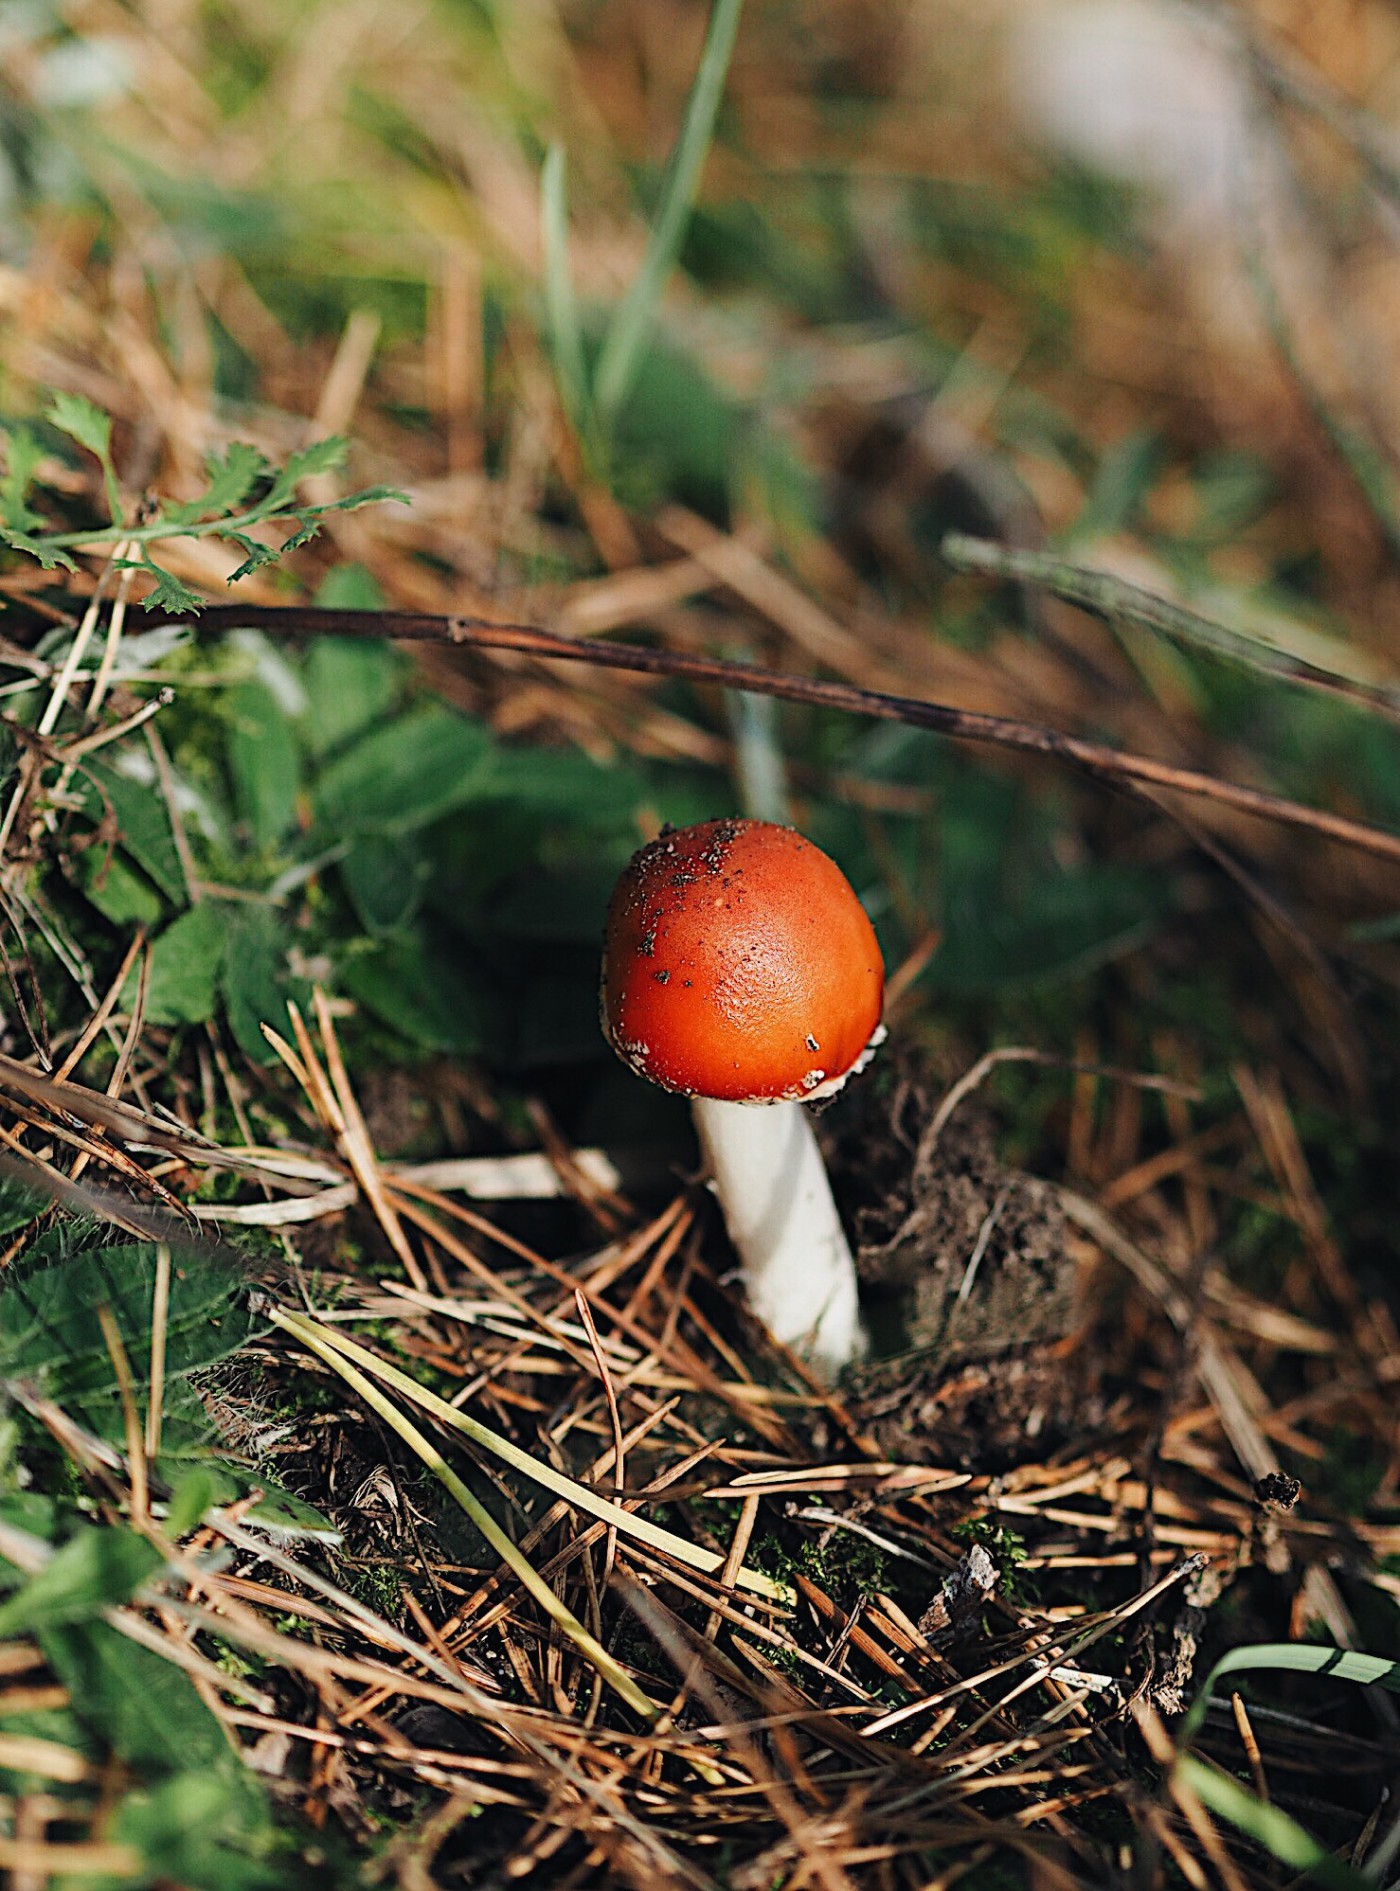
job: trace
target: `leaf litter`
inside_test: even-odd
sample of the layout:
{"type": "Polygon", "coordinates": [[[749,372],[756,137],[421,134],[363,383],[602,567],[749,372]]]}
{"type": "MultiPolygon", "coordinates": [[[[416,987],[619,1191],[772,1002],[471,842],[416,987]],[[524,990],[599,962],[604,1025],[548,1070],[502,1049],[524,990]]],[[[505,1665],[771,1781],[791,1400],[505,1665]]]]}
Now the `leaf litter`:
{"type": "MultiPolygon", "coordinates": [[[[1034,651],[934,568],[922,507],[1006,509],[1008,464],[1067,526],[1074,502],[1152,541],[1188,503],[1098,422],[1057,462],[1032,415],[982,428],[1018,298],[956,264],[956,212],[933,201],[939,270],[979,320],[910,444],[928,364],[874,336],[801,329],[826,396],[801,410],[830,486],[830,533],[782,534],[783,504],[706,518],[700,436],[644,442],[659,488],[609,493],[570,440],[527,312],[496,308],[514,355],[504,402],[443,312],[482,292],[460,247],[429,284],[438,333],[376,346],[360,310],[307,341],[246,256],[210,287],[228,333],[266,353],[266,398],[231,439],[223,409],[164,378],[154,310],[95,333],[90,289],[56,266],[48,417],[7,432],[6,713],[17,749],[5,787],[4,1245],[1,1728],[10,1872],[235,1885],[317,1880],[723,1884],[1272,1883],[1276,1862],[1350,1883],[1393,1859],[1394,1360],[1369,1123],[1394,1084],[1382,1038],[1364,1040],[1393,972],[1393,869],[1245,817],[1208,787],[1250,777],[1201,678],[1130,643],[1143,589],[1099,574],[1094,627],[1022,590],[1034,651]],[[825,1392],[756,1333],[733,1289],[717,1221],[668,1146],[595,1145],[575,1070],[586,1062],[598,887],[659,818],[695,818],[726,785],[731,739],[705,694],[738,625],[766,686],[803,683],[815,719],[786,725],[803,812],[854,860],[894,948],[897,1052],[827,1118],[838,1183],[903,1338],[869,1381],[825,1392]],[[815,718],[845,706],[811,671],[1052,731],[1099,730],[1204,789],[1209,850],[1172,816],[1023,762],[955,760],[894,725],[837,741],[815,718]],[[189,641],[128,670],[131,602],[174,613],[239,574],[242,620],[285,607],[276,551],[320,606],[526,623],[516,640],[403,655],[303,624],[311,648],[189,641]],[[414,493],[410,510],[339,497],[337,446],[306,446],[298,399],[317,384],[327,433],[363,420],[376,474],[414,493]],[[649,630],[651,678],[546,667],[537,621],[570,634],[649,630]],[[429,1146],[383,1148],[372,1100],[381,1066],[410,1062],[429,1146]],[[1195,1030],[1201,941],[1219,955],[1236,1015],[1195,1030]],[[1350,1150],[1323,1127],[1333,1065],[1361,1098],[1350,1150]],[[121,522],[122,483],[184,496],[121,522]],[[934,594],[968,634],[932,644],[923,607],[934,594]],[[529,1197],[503,1198],[500,1168],[529,1162],[529,1197]],[[553,875],[533,903],[512,872],[524,859],[553,875]],[[1055,1067],[1015,1058],[1027,1037],[1056,1046],[1055,1067]],[[1053,970],[1065,1008],[1023,996],[1053,970]],[[276,513],[286,544],[250,534],[276,513]]],[[[1389,750],[1324,724],[1259,776],[1346,829],[1386,834],[1389,750]]],[[[502,257],[513,152],[486,132],[468,160],[502,257]]],[[[1121,330],[1075,313],[1147,407],[1133,346],[1158,331],[1129,297],[1121,330]]],[[[1308,502],[1345,521],[1322,447],[1296,443],[1308,502]]],[[[1087,582],[1079,561],[994,568],[1063,595],[1087,582]]],[[[1365,619],[1364,556],[1333,576],[1330,604],[1365,619]]],[[[554,50],[634,81],[607,37],[554,50]]],[[[580,229],[571,249],[586,276],[615,235],[580,229]]],[[[1237,411],[1259,413],[1258,366],[1235,363],[1237,411]]],[[[1007,213],[1001,255],[1031,256],[1036,238],[1007,213]]],[[[412,67],[430,140],[438,70],[412,67]]],[[[1285,495],[1264,533],[1296,537],[1301,509],[1285,495]]],[[[835,53],[876,73],[880,32],[835,53]]],[[[94,241],[90,278],[131,293],[94,241]]],[[[156,93],[173,77],[139,21],[156,93]]],[[[876,222],[864,266],[891,287],[876,222]]],[[[1303,654],[1264,667],[1307,689],[1303,654]]],[[[1174,635],[1200,618],[1155,598],[1174,635]]]]}

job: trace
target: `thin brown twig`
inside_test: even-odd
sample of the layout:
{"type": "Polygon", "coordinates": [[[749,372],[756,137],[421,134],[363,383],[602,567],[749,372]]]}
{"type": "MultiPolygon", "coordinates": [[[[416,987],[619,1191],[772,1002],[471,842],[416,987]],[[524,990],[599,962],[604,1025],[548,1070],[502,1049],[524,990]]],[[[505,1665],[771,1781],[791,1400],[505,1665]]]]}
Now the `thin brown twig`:
{"type": "Polygon", "coordinates": [[[1047,757],[1111,779],[1116,777],[1210,800],[1254,816],[1300,829],[1400,864],[1400,834],[1239,783],[1085,740],[1039,724],[954,707],[940,703],[698,654],[636,647],[604,640],[572,640],[535,626],[493,622],[485,618],[409,612],[364,612],[312,607],[220,606],[207,608],[195,622],[202,632],[251,627],[280,636],[335,635],[436,643],[457,647],[509,651],[546,660],[571,661],[722,686],[927,729],[954,739],[981,742],[1047,757]]]}

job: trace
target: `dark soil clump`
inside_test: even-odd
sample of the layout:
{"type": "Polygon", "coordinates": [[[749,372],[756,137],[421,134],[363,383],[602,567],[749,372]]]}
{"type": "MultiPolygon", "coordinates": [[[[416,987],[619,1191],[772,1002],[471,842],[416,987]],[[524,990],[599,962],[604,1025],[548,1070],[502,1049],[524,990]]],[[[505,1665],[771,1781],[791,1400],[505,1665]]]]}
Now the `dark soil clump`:
{"type": "Polygon", "coordinates": [[[918,1069],[905,1067],[867,1091],[843,1117],[834,1155],[873,1338],[873,1355],[853,1377],[860,1418],[890,1455],[995,1471],[1047,1451],[1092,1427],[1099,1413],[1095,1372],[1078,1330],[1083,1324],[1077,1266],[1067,1244],[1063,1210],[1055,1186],[1003,1163],[995,1151],[993,1119],[973,1098],[960,1105],[935,1137],[931,1130],[942,1089],[918,1069]]]}

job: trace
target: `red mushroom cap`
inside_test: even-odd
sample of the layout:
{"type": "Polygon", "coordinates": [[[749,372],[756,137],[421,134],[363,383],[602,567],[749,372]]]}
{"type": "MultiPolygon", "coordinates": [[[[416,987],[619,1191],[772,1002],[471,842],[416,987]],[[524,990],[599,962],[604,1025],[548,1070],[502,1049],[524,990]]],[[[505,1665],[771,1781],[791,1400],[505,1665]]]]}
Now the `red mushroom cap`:
{"type": "Polygon", "coordinates": [[[729,818],[667,832],[634,855],[613,893],[606,925],[602,997],[603,1024],[613,1047],[636,1073],[668,1089],[721,1100],[749,1102],[810,1098],[833,1091],[860,1062],[880,1024],[885,970],[874,930],[852,887],[833,861],[792,829],[764,822],[729,818]]]}

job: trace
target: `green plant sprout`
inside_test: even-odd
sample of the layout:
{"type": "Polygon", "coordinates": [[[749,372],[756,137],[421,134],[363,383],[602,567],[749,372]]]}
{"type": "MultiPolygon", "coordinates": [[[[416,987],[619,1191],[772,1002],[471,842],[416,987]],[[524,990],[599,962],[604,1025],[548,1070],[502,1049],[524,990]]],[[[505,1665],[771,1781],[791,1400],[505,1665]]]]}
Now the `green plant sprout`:
{"type": "Polygon", "coordinates": [[[52,396],[44,417],[50,426],[93,454],[101,468],[109,518],[107,525],[79,531],[49,533],[28,500],[43,456],[43,445],[31,427],[0,428],[5,445],[5,471],[0,477],[0,543],[37,559],[44,569],[77,570],[73,551],[113,546],[115,569],[145,572],[155,584],[143,601],[145,609],[188,613],[200,609],[202,599],[151,555],[151,547],[171,538],[216,537],[241,549],[245,560],[228,576],[230,585],[312,540],[327,515],[382,501],[409,502],[403,491],[377,485],[322,504],[299,503],[296,490],[305,478],[332,472],[343,464],[348,444],[339,436],[320,441],[293,453],[278,471],[256,446],[236,441],[206,461],[207,486],[189,501],[159,501],[151,511],[144,505],[127,518],[112,457],[110,417],[83,396],[61,391],[52,396]],[[285,528],[289,535],[279,544],[268,544],[252,536],[255,527],[285,528]]]}
{"type": "Polygon", "coordinates": [[[1213,1812],[1261,1845],[1280,1863],[1341,1891],[1365,1891],[1365,1887],[1383,1881],[1382,1871],[1394,1856],[1394,1839],[1363,1873],[1339,1860],[1290,1815],[1258,1798],[1227,1774],[1188,1751],[1204,1723],[1211,1698],[1226,1678],[1251,1670],[1312,1674],[1400,1693],[1400,1662],[1335,1647],[1287,1643],[1258,1644],[1238,1646],[1221,1657],[1210,1671],[1181,1725],[1174,1771],[1177,1780],[1213,1812]]]}
{"type": "Polygon", "coordinates": [[[606,472],[613,429],[633,387],[647,349],[662,293],[680,250],[710,146],[744,0],[715,0],[701,56],[640,268],[609,319],[590,371],[568,256],[566,159],[562,146],[554,143],[547,153],[541,177],[541,212],[546,319],[560,392],[588,459],[596,471],[606,472]]]}

